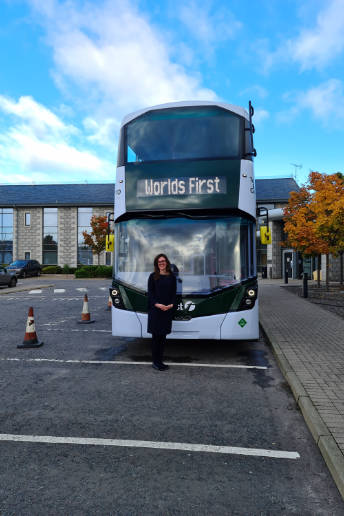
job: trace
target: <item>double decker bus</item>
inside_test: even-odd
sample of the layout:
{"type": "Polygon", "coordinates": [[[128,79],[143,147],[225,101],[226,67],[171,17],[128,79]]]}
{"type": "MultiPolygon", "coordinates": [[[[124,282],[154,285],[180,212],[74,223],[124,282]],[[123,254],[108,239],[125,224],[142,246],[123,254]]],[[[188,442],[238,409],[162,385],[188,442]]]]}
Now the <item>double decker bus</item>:
{"type": "Polygon", "coordinates": [[[177,279],[177,306],[169,339],[212,339],[241,340],[258,338],[258,313],[255,238],[256,203],[253,161],[256,152],[253,146],[253,109],[250,102],[248,112],[241,107],[220,102],[190,101],[153,106],[124,117],[120,131],[115,192],[115,259],[113,281],[110,291],[112,299],[112,335],[117,336],[148,338],[147,327],[147,279],[153,268],[153,258],[162,252],[168,256],[177,279]]]}

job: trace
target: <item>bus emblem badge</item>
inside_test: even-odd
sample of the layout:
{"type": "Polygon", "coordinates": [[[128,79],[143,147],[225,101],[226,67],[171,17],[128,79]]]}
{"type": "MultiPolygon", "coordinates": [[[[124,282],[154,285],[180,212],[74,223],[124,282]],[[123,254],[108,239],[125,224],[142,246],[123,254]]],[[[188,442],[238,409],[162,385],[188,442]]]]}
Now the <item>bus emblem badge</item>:
{"type": "Polygon", "coordinates": [[[190,312],[195,310],[196,304],[189,300],[187,301],[184,302],[186,303],[181,302],[178,304],[177,311],[185,311],[190,312]]]}
{"type": "Polygon", "coordinates": [[[247,323],[247,321],[243,318],[241,318],[239,322],[238,320],[238,323],[241,327],[242,329],[247,323]]]}
{"type": "Polygon", "coordinates": [[[193,311],[194,309],[195,311],[195,304],[191,301],[186,301],[184,304],[184,309],[189,312],[193,311]]]}

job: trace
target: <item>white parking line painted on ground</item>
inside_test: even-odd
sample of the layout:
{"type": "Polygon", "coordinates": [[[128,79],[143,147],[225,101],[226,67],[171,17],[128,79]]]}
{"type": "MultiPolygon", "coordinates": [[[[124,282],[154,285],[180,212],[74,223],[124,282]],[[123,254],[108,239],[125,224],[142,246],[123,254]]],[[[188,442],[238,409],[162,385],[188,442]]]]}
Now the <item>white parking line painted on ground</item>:
{"type": "MultiPolygon", "coordinates": [[[[151,366],[151,362],[139,361],[107,361],[85,360],[65,360],[59,359],[37,358],[0,358],[0,361],[35,362],[49,362],[58,363],[93,364],[116,365],[147,365],[151,366]]],[[[167,361],[165,362],[172,366],[195,367],[211,368],[238,369],[254,369],[265,370],[268,368],[265,366],[237,365],[235,364],[223,364],[187,363],[171,362],[167,361]]]]}
{"type": "Polygon", "coordinates": [[[64,289],[54,289],[54,293],[63,293],[67,291],[64,289]]]}
{"type": "Polygon", "coordinates": [[[36,289],[38,290],[31,290],[30,289],[29,294],[38,294],[42,293],[42,290],[36,289]]]}
{"type": "Polygon", "coordinates": [[[76,288],[77,291],[83,292],[87,292],[87,288],[76,288]]]}
{"type": "Polygon", "coordinates": [[[297,452],[251,448],[211,445],[171,442],[146,441],[96,438],[70,437],[25,435],[5,434],[0,434],[0,441],[5,441],[26,442],[48,444],[67,444],[82,445],[105,446],[156,449],[214,453],[225,454],[229,454],[286,459],[299,459],[301,455],[297,452]]]}
{"type": "Polygon", "coordinates": [[[103,291],[108,290],[109,287],[99,287],[99,289],[103,291]]]}
{"type": "Polygon", "coordinates": [[[69,331],[76,332],[96,332],[107,333],[111,333],[111,330],[93,329],[95,330],[87,329],[69,329],[65,330],[57,328],[45,328],[45,331],[50,331],[71,332],[69,331]]]}

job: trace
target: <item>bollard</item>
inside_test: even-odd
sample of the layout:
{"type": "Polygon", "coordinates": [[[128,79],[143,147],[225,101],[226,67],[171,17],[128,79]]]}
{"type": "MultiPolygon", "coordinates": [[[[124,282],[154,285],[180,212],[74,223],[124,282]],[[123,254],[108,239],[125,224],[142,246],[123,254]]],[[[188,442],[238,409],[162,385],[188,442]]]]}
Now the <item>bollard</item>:
{"type": "Polygon", "coordinates": [[[287,284],[288,284],[288,272],[287,267],[284,272],[284,283],[287,284]]]}
{"type": "Polygon", "coordinates": [[[305,273],[303,275],[303,296],[304,298],[308,298],[308,275],[309,274],[305,273]]]}

